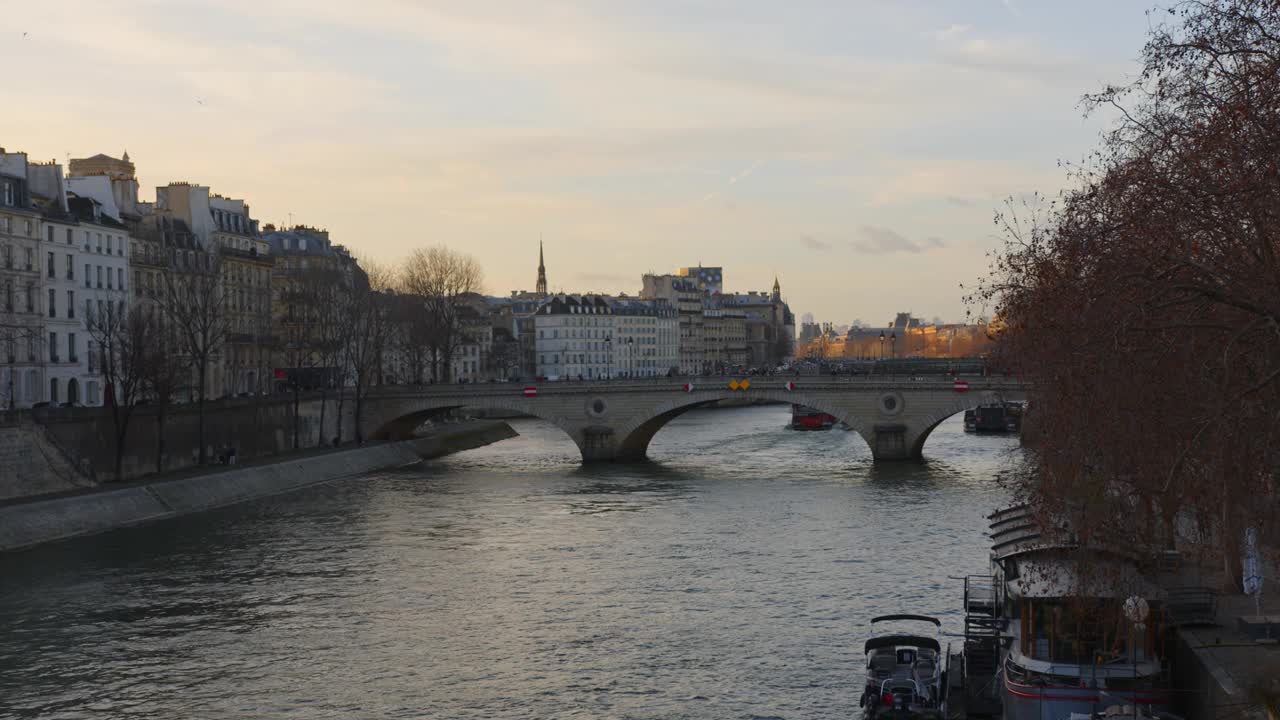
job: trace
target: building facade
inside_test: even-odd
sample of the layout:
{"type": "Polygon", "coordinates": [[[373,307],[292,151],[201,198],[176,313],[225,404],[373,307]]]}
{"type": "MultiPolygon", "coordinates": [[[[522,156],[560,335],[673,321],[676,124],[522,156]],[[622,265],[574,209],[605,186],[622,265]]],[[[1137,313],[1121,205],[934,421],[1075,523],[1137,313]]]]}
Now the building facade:
{"type": "Polygon", "coordinates": [[[536,375],[550,379],[574,379],[591,380],[611,377],[614,369],[613,341],[614,321],[611,305],[603,295],[572,295],[558,294],[550,297],[540,306],[534,316],[536,375]]]}
{"type": "Polygon", "coordinates": [[[612,342],[614,365],[612,377],[663,377],[679,370],[679,320],[677,310],[664,300],[619,297],[611,299],[614,332],[612,342]]]}
{"type": "Polygon", "coordinates": [[[0,147],[0,293],[0,342],[3,346],[4,371],[0,376],[0,399],[4,408],[27,408],[46,399],[44,364],[47,345],[44,334],[43,301],[40,296],[43,268],[39,254],[39,212],[32,207],[28,181],[28,161],[25,153],[7,153],[0,147]]]}
{"type": "Polygon", "coordinates": [[[641,297],[645,299],[662,299],[676,308],[679,325],[679,371],[684,374],[700,374],[710,369],[706,361],[704,300],[708,294],[689,279],[676,275],[666,275],[644,274],[642,278],[641,297]]]}
{"type": "Polygon", "coordinates": [[[247,395],[267,392],[270,387],[271,348],[273,344],[271,307],[273,259],[269,251],[270,243],[261,236],[257,220],[251,218],[249,206],[242,200],[213,195],[208,201],[213,218],[212,245],[220,256],[224,311],[226,315],[225,368],[223,394],[228,395],[247,395]]]}
{"type": "MultiPolygon", "coordinates": [[[[329,337],[339,320],[335,316],[339,287],[368,281],[346,248],[332,242],[326,230],[300,225],[280,231],[268,225],[263,239],[269,246],[273,261],[269,311],[272,317],[271,334],[275,351],[271,374],[277,390],[292,384],[305,388],[344,383],[336,354],[329,337]]],[[[388,367],[397,367],[396,361],[388,361],[388,367]]]]}

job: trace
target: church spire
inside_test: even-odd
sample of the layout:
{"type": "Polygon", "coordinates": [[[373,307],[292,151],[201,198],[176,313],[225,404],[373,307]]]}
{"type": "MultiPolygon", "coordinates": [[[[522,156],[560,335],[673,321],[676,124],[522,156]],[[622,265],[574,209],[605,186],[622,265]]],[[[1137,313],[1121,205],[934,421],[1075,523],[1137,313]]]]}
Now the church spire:
{"type": "Polygon", "coordinates": [[[780,284],[778,279],[775,274],[775,281],[772,290],[772,300],[776,302],[781,300],[781,295],[780,284]]]}
{"type": "Polygon", "coordinates": [[[547,284],[544,259],[543,244],[540,238],[539,247],[539,261],[537,279],[535,290],[536,294],[547,295],[547,284]]]}

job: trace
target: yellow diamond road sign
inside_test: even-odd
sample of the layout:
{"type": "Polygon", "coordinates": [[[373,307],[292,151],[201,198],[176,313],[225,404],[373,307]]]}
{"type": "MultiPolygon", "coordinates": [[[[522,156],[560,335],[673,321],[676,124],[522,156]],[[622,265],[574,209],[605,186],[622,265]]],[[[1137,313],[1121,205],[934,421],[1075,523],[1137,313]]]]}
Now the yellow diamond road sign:
{"type": "Polygon", "coordinates": [[[748,389],[750,385],[749,381],[748,381],[744,379],[740,384],[740,389],[744,391],[748,389]]]}
{"type": "Polygon", "coordinates": [[[735,379],[729,382],[729,388],[732,390],[739,390],[739,382],[735,379]]]}

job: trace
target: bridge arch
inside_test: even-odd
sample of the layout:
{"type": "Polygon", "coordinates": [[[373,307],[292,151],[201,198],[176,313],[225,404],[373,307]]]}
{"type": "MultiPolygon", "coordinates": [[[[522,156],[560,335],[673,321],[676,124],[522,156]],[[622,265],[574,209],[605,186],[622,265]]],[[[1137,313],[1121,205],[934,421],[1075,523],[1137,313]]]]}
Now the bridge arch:
{"type": "Polygon", "coordinates": [[[800,404],[831,415],[846,424],[872,446],[865,431],[866,426],[863,418],[843,407],[824,398],[786,391],[765,390],[754,391],[749,395],[728,391],[688,393],[662,401],[635,413],[633,417],[619,426],[617,430],[617,458],[624,460],[641,460],[646,458],[648,446],[655,435],[672,420],[691,410],[708,406],[722,400],[734,400],[746,397],[773,401],[786,404],[800,404]]]}
{"type": "Polygon", "coordinates": [[[917,459],[923,458],[923,448],[931,433],[941,424],[951,417],[988,403],[1007,401],[1025,401],[1025,393],[996,392],[986,391],[987,392],[955,394],[953,401],[936,408],[917,421],[917,426],[909,445],[910,457],[917,459]]]}
{"type": "Polygon", "coordinates": [[[560,429],[583,451],[583,439],[580,428],[568,419],[554,413],[544,411],[539,405],[520,398],[477,397],[464,400],[457,398],[437,398],[421,397],[385,404],[364,423],[370,430],[365,436],[375,441],[404,440],[411,439],[415,430],[425,422],[461,408],[471,408],[491,410],[504,410],[538,418],[560,429]]]}

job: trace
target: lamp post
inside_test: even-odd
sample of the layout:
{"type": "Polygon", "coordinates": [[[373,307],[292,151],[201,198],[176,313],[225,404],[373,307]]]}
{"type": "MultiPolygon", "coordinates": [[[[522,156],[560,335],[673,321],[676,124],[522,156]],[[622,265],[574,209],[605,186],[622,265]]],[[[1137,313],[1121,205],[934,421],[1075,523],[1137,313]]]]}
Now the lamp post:
{"type": "Polygon", "coordinates": [[[891,358],[896,359],[896,332],[892,332],[890,337],[891,343],[891,358]]]}
{"type": "Polygon", "coordinates": [[[879,359],[883,359],[883,343],[885,339],[885,335],[882,329],[879,335],[879,359]]]}

